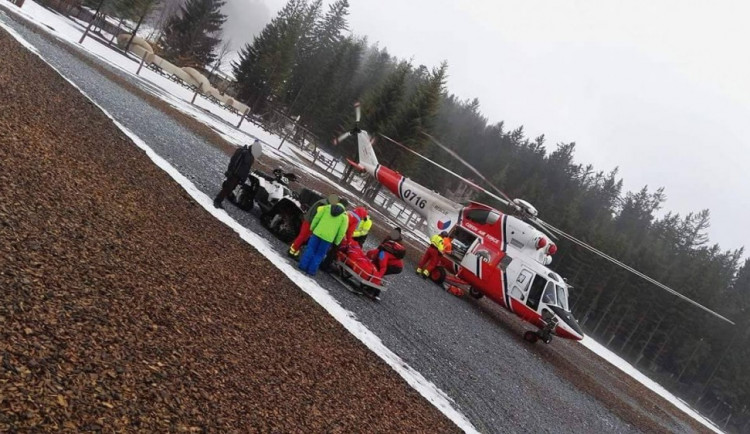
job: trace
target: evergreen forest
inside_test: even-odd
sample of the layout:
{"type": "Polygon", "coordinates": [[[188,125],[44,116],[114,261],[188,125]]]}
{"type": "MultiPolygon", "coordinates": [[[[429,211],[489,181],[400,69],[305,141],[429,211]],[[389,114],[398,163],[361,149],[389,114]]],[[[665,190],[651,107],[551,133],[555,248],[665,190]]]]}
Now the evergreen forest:
{"type": "MultiPolygon", "coordinates": [[[[710,213],[706,208],[683,216],[663,209],[667,196],[663,188],[644,187],[638,191],[625,191],[617,170],[605,171],[575,162],[575,143],[547,143],[544,136],[527,138],[522,127],[508,127],[501,121],[491,121],[481,114],[479,99],[461,99],[446,89],[447,63],[431,66],[417,65],[390,55],[387,49],[356,35],[347,23],[348,0],[337,0],[324,8],[321,0],[289,0],[272,21],[242,51],[233,66],[239,98],[258,111],[270,104],[293,116],[327,143],[353,124],[352,102],[361,101],[363,112],[361,126],[374,136],[384,134],[470,178],[464,167],[431,143],[423,131],[434,136],[474,166],[510,196],[525,198],[537,207],[543,219],[735,321],[736,325],[725,323],[628,272],[564,240],[558,241],[559,251],[550,267],[571,283],[571,309],[589,335],[728,429],[746,432],[750,427],[750,370],[746,368],[750,353],[750,262],[741,250],[725,250],[708,240],[710,213]]],[[[456,180],[381,139],[374,145],[381,161],[440,192],[450,188],[456,180]]],[[[346,157],[356,156],[354,139],[330,150],[346,157]]],[[[480,195],[477,199],[493,204],[491,199],[480,195]]]]}

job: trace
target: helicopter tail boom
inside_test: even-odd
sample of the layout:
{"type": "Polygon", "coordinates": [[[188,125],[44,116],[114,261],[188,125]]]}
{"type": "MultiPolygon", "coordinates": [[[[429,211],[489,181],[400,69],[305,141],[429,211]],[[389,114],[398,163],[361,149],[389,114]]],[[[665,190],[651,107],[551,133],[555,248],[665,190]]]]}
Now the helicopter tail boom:
{"type": "Polygon", "coordinates": [[[429,233],[432,234],[450,230],[457,222],[460,210],[462,206],[423,186],[395,171],[378,163],[370,138],[366,131],[361,131],[357,134],[359,157],[359,163],[350,162],[355,168],[365,171],[427,220],[429,233]]]}

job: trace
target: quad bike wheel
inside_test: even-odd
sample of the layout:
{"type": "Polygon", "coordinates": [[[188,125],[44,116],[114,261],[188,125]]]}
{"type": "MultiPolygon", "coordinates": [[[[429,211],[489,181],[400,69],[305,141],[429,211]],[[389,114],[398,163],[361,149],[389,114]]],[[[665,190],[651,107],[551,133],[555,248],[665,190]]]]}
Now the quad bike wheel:
{"type": "Polygon", "coordinates": [[[254,205],[254,197],[255,193],[251,187],[246,185],[242,185],[239,190],[237,195],[234,194],[234,192],[230,193],[230,200],[236,204],[239,208],[245,211],[251,211],[254,205]]]}

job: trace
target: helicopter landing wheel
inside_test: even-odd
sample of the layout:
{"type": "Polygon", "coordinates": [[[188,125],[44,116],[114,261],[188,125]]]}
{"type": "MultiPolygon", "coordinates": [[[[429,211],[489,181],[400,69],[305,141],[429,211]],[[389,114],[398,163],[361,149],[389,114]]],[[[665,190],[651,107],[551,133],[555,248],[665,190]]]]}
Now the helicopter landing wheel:
{"type": "Polygon", "coordinates": [[[531,343],[535,343],[539,340],[539,336],[536,332],[532,331],[528,331],[524,333],[524,340],[531,343]]]}
{"type": "Polygon", "coordinates": [[[481,299],[484,295],[476,289],[474,287],[470,287],[469,292],[470,295],[475,299],[481,299]]]}

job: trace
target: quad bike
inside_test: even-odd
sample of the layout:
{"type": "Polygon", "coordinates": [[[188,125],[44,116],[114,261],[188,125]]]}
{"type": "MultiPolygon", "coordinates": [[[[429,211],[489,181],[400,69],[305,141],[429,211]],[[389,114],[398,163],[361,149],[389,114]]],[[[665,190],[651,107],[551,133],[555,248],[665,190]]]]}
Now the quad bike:
{"type": "Polygon", "coordinates": [[[323,197],[319,192],[304,188],[298,193],[290,188],[289,184],[300,179],[296,174],[275,169],[271,176],[259,171],[253,171],[245,182],[236,188],[230,198],[239,208],[250,212],[256,204],[260,212],[261,224],[284,242],[290,242],[295,238],[302,224],[304,212],[314,203],[323,197]]]}

